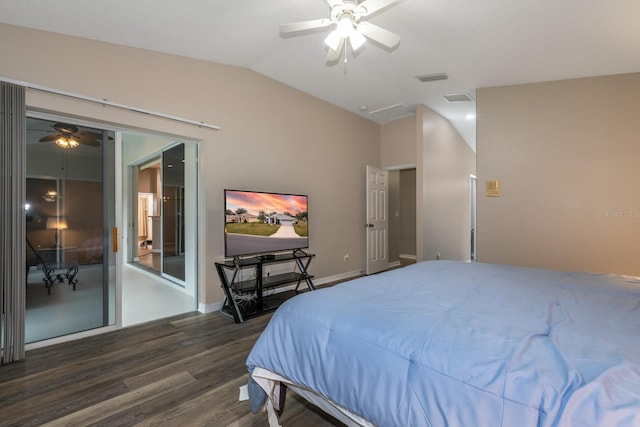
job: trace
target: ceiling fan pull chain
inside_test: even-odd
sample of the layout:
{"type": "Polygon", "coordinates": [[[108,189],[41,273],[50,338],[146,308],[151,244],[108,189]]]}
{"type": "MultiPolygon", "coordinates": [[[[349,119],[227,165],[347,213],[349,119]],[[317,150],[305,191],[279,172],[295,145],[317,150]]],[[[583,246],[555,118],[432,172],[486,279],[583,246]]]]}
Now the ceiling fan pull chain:
{"type": "Polygon", "coordinates": [[[347,61],[348,63],[347,56],[347,51],[348,47],[346,43],[344,45],[344,60],[343,65],[344,63],[344,69],[343,73],[346,75],[348,71],[347,68],[347,61]]]}

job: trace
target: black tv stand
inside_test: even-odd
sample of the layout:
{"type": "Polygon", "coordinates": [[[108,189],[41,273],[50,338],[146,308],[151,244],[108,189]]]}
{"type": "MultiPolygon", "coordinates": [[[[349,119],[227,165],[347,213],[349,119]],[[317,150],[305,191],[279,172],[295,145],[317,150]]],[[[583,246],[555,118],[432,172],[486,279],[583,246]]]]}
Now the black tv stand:
{"type": "Polygon", "coordinates": [[[221,312],[230,317],[238,324],[245,320],[274,310],[285,301],[298,293],[299,286],[304,282],[310,292],[315,290],[312,280],[313,276],[308,273],[308,266],[315,255],[299,250],[289,253],[262,255],[246,258],[235,257],[231,260],[223,262],[216,262],[215,266],[225,293],[225,299],[221,312]],[[263,277],[264,265],[291,262],[295,263],[294,271],[263,277]],[[295,283],[295,289],[282,292],[274,292],[269,295],[265,295],[265,290],[272,289],[295,283]],[[254,270],[249,279],[242,279],[243,271],[247,271],[254,270]]]}

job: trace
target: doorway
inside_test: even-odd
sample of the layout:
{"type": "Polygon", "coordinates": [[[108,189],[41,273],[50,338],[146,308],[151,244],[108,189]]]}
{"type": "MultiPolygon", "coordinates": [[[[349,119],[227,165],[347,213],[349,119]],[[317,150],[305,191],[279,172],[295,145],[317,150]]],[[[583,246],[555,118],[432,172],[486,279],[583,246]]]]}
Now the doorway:
{"type": "Polygon", "coordinates": [[[150,160],[132,167],[132,175],[134,179],[131,197],[133,203],[132,208],[132,217],[137,212],[133,225],[132,236],[137,236],[131,249],[134,264],[159,274],[161,273],[161,252],[162,242],[160,217],[162,196],[161,187],[161,160],[159,156],[155,156],[150,160]],[[137,205],[133,199],[137,193],[137,205]]]}
{"type": "Polygon", "coordinates": [[[397,256],[400,265],[408,265],[416,262],[416,168],[404,168],[404,167],[390,172],[390,183],[393,182],[392,174],[397,173],[397,178],[398,186],[394,190],[390,190],[390,201],[395,199],[396,204],[393,210],[390,206],[390,216],[391,224],[396,224],[390,228],[390,254],[393,254],[393,246],[397,252],[397,256]],[[397,196],[393,197],[394,191],[397,192],[397,196]]]}
{"type": "Polygon", "coordinates": [[[128,325],[195,310],[197,306],[197,174],[197,143],[188,141],[177,141],[158,135],[131,133],[123,133],[123,164],[127,165],[125,184],[127,205],[122,211],[127,220],[127,250],[123,274],[131,276],[138,286],[123,286],[123,325],[128,325]],[[130,301],[137,301],[140,296],[145,300],[133,307],[130,301]]]}
{"type": "Polygon", "coordinates": [[[157,217],[157,205],[156,196],[154,193],[142,192],[138,192],[138,214],[137,218],[138,230],[138,246],[136,259],[139,260],[150,254],[153,249],[153,218],[157,217]]]}

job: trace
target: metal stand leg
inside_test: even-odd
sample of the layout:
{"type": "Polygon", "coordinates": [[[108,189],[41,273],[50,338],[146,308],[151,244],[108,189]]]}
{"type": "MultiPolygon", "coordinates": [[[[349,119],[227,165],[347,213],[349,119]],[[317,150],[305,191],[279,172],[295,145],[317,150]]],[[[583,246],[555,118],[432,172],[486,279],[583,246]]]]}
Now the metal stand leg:
{"type": "Polygon", "coordinates": [[[239,265],[234,268],[232,276],[230,280],[228,280],[225,272],[223,267],[217,264],[216,263],[216,268],[218,272],[220,280],[221,280],[223,289],[225,293],[225,302],[223,303],[223,307],[228,304],[231,312],[236,323],[242,323],[244,320],[242,316],[241,311],[234,297],[232,287],[240,270],[239,265]]]}
{"type": "Polygon", "coordinates": [[[302,280],[304,280],[310,291],[314,291],[315,287],[312,282],[310,276],[307,271],[312,258],[309,256],[304,264],[302,258],[295,258],[295,261],[301,273],[300,279],[299,277],[295,290],[297,292],[302,280]]]}

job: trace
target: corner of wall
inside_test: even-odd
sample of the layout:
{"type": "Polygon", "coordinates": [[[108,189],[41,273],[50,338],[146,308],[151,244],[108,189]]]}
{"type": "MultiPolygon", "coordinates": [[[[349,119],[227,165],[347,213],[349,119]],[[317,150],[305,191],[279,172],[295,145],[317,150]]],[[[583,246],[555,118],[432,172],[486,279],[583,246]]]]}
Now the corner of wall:
{"type": "Polygon", "coordinates": [[[416,204],[417,226],[417,238],[416,253],[418,261],[433,259],[468,260],[470,255],[469,175],[475,173],[475,154],[453,125],[444,117],[423,105],[418,105],[416,116],[416,140],[418,157],[416,175],[418,200],[416,204]]]}

